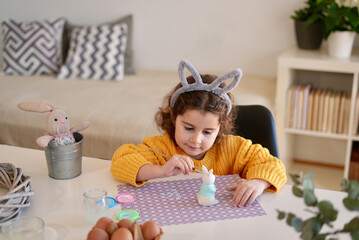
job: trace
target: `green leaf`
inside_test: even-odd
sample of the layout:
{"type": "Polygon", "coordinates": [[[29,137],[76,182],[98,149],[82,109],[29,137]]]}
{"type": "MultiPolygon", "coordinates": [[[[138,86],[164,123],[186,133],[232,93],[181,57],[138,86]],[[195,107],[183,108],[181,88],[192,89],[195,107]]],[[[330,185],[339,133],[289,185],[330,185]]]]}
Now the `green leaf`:
{"type": "Polygon", "coordinates": [[[322,215],[324,221],[326,222],[331,221],[335,221],[337,219],[338,211],[334,209],[332,204],[330,202],[326,201],[322,201],[317,204],[319,205],[317,205],[322,215]]]}
{"type": "Polygon", "coordinates": [[[321,16],[317,15],[314,15],[314,14],[310,16],[305,22],[304,27],[306,28],[310,25],[316,22],[319,22],[321,20],[321,16]]]}
{"type": "Polygon", "coordinates": [[[321,229],[323,225],[319,219],[317,218],[313,218],[311,222],[310,220],[310,225],[314,234],[317,235],[318,235],[321,230],[321,229]]]}
{"type": "Polygon", "coordinates": [[[310,173],[305,176],[304,177],[303,182],[303,186],[304,190],[308,189],[310,190],[314,190],[315,186],[314,185],[313,179],[312,179],[314,175],[314,173],[312,172],[310,173]]]}
{"type": "Polygon", "coordinates": [[[329,10],[328,8],[328,13],[324,20],[325,26],[325,31],[324,38],[327,39],[331,32],[338,30],[336,26],[341,24],[337,22],[340,21],[339,7],[338,4],[335,2],[331,4],[329,10]]]}
{"type": "Polygon", "coordinates": [[[286,221],[289,226],[292,226],[292,219],[296,216],[294,214],[290,213],[289,214],[288,212],[286,221]]]}
{"type": "Polygon", "coordinates": [[[345,14],[348,18],[348,20],[350,24],[352,29],[353,29],[358,26],[358,8],[356,7],[352,7],[354,8],[348,8],[345,13],[345,14]]]}
{"type": "Polygon", "coordinates": [[[299,218],[295,217],[293,218],[292,219],[291,224],[295,229],[297,232],[301,232],[302,230],[302,220],[299,218]]]}
{"type": "Polygon", "coordinates": [[[330,7],[328,11],[328,17],[337,18],[339,13],[339,7],[337,3],[335,1],[330,7]]]}
{"type": "Polygon", "coordinates": [[[278,214],[277,218],[280,220],[284,219],[286,217],[286,213],[282,211],[278,210],[277,209],[278,214]]]}
{"type": "Polygon", "coordinates": [[[341,183],[341,188],[342,186],[343,191],[346,191],[346,193],[349,186],[349,182],[348,179],[343,179],[341,183]]]}
{"type": "Polygon", "coordinates": [[[359,230],[359,217],[355,217],[348,222],[350,223],[347,223],[344,225],[343,232],[358,232],[359,230]]]}
{"type": "Polygon", "coordinates": [[[348,197],[352,199],[358,199],[359,195],[359,185],[357,181],[354,180],[350,182],[349,185],[348,197]]]}
{"type": "Polygon", "coordinates": [[[357,199],[355,200],[349,197],[347,197],[343,199],[343,203],[345,207],[349,210],[353,211],[354,210],[359,210],[359,200],[357,199]]]}
{"type": "Polygon", "coordinates": [[[304,201],[307,206],[315,206],[317,203],[317,199],[315,195],[313,190],[305,189],[304,190],[303,195],[304,201]]]}
{"type": "Polygon", "coordinates": [[[314,217],[304,221],[302,225],[302,234],[299,236],[304,240],[310,240],[315,239],[316,236],[318,236],[323,224],[322,224],[318,218],[319,217],[314,217]]]}
{"type": "Polygon", "coordinates": [[[295,185],[300,185],[301,183],[299,179],[300,179],[300,176],[297,174],[290,174],[290,176],[292,180],[295,185]]]}
{"type": "Polygon", "coordinates": [[[303,229],[302,234],[301,232],[300,238],[304,240],[312,240],[313,238],[313,232],[309,229],[303,229]]]}
{"type": "Polygon", "coordinates": [[[298,197],[303,197],[303,190],[302,190],[298,187],[297,186],[293,186],[292,189],[293,194],[298,197]]]}

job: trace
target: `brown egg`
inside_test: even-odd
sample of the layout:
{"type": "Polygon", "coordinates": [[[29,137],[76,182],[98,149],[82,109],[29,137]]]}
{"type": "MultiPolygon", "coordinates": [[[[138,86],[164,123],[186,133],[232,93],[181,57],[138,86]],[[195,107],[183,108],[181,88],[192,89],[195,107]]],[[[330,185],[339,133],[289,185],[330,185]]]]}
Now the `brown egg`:
{"type": "Polygon", "coordinates": [[[128,229],[130,229],[133,223],[131,220],[127,219],[122,219],[124,220],[120,220],[117,224],[118,228],[124,227],[128,229]]]}
{"type": "Polygon", "coordinates": [[[118,225],[114,222],[112,221],[109,223],[108,224],[106,228],[106,232],[109,234],[110,238],[114,232],[118,229],[118,225]]]}
{"type": "Polygon", "coordinates": [[[160,234],[160,228],[156,222],[152,221],[147,221],[141,226],[141,230],[144,238],[144,240],[153,240],[156,236],[160,234]]]}
{"type": "Polygon", "coordinates": [[[118,229],[112,234],[111,240],[133,240],[133,237],[131,231],[128,229],[123,227],[118,229]]]}
{"type": "Polygon", "coordinates": [[[100,228],[96,227],[95,227],[88,233],[87,240],[109,240],[110,238],[107,232],[104,230],[100,228]]]}
{"type": "Polygon", "coordinates": [[[111,219],[107,217],[104,217],[100,218],[97,222],[94,227],[96,227],[100,228],[104,230],[106,230],[107,225],[111,222],[112,222],[112,219],[111,219]]]}

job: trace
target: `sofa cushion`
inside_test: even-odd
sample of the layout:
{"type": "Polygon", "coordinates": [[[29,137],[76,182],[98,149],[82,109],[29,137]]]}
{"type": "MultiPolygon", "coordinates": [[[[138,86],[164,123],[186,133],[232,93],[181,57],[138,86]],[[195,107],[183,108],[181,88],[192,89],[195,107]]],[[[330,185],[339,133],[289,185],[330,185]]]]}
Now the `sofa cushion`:
{"type": "Polygon", "coordinates": [[[11,19],[7,19],[2,22],[3,48],[3,71],[6,74],[21,75],[37,75],[55,73],[57,73],[62,63],[62,54],[61,45],[63,30],[65,22],[63,18],[49,20],[28,22],[16,21],[11,19]]]}
{"type": "MultiPolygon", "coordinates": [[[[99,25],[110,25],[121,24],[123,23],[127,25],[127,37],[125,55],[125,74],[129,75],[131,74],[135,74],[135,69],[133,63],[133,58],[132,37],[132,32],[133,18],[131,14],[123,17],[114,21],[109,22],[101,24],[99,25]]],[[[71,31],[76,27],[81,27],[68,23],[70,22],[66,22],[64,31],[63,48],[63,54],[64,60],[66,59],[69,48],[69,44],[71,35],[71,31]]]]}
{"type": "Polygon", "coordinates": [[[97,26],[77,27],[73,29],[71,33],[70,46],[65,65],[62,66],[56,78],[77,78],[94,79],[117,80],[122,80],[124,73],[124,55],[126,47],[127,34],[126,36],[127,24],[118,24],[116,25],[105,25],[97,26]]]}

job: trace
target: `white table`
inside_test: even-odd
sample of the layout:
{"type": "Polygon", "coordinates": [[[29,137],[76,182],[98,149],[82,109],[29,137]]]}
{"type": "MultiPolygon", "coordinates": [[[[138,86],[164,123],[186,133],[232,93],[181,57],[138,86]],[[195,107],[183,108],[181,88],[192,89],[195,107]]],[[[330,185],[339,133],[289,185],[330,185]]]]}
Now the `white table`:
{"type": "MultiPolygon", "coordinates": [[[[113,178],[110,172],[111,161],[82,157],[82,174],[75,178],[67,180],[56,180],[49,177],[46,162],[44,151],[0,145],[0,162],[9,162],[23,169],[24,174],[32,177],[31,184],[32,188],[35,193],[31,198],[31,206],[25,209],[21,214],[38,216],[45,220],[47,227],[55,231],[59,240],[74,239],[86,239],[87,234],[92,227],[84,218],[82,211],[82,194],[87,188],[100,187],[105,188],[110,196],[116,196],[118,181],[113,178]]],[[[290,185],[285,185],[277,194],[266,192],[257,199],[267,214],[263,216],[221,221],[168,226],[162,228],[164,232],[163,239],[186,239],[190,240],[201,239],[234,239],[234,235],[239,239],[298,239],[298,234],[282,220],[277,220],[277,209],[292,212],[304,218],[311,215],[304,210],[305,206],[302,199],[293,196],[290,185]]],[[[339,211],[337,228],[342,227],[344,222],[348,222],[354,214],[345,210],[341,202],[345,194],[340,192],[316,189],[316,194],[320,200],[329,199],[339,211]]],[[[192,174],[191,177],[200,177],[200,174],[192,174]]],[[[350,239],[346,236],[341,236],[341,239],[350,239]]],[[[171,179],[184,178],[184,176],[179,176],[171,179]]]]}

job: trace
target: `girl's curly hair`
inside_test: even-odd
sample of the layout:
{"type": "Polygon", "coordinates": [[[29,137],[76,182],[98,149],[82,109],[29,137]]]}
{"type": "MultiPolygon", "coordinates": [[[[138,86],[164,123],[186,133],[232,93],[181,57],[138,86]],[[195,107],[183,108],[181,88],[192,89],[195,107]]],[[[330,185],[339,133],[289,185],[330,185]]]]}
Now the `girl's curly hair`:
{"type": "MultiPolygon", "coordinates": [[[[235,116],[235,108],[232,109],[229,115],[227,115],[227,109],[228,107],[226,101],[215,94],[205,91],[197,91],[185,92],[178,97],[173,108],[170,107],[170,101],[173,94],[176,90],[183,86],[180,82],[164,99],[162,104],[155,116],[155,121],[159,129],[167,132],[173,141],[175,142],[175,121],[178,115],[184,114],[186,110],[193,109],[216,114],[219,118],[220,129],[215,141],[216,144],[221,140],[224,134],[231,134],[233,130],[232,116],[235,116]]],[[[218,78],[216,75],[201,75],[202,81],[208,85],[218,78]]],[[[194,77],[190,76],[186,78],[190,84],[195,82],[194,77]]],[[[231,93],[227,93],[233,105],[233,96],[231,93]]],[[[222,88],[226,86],[224,82],[219,86],[222,88]]]]}

